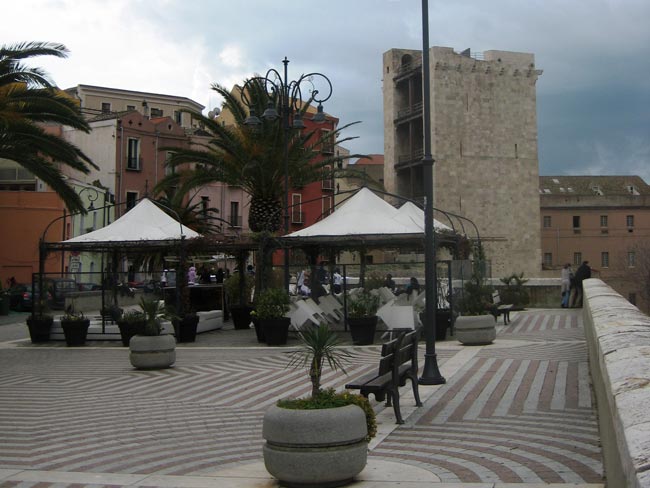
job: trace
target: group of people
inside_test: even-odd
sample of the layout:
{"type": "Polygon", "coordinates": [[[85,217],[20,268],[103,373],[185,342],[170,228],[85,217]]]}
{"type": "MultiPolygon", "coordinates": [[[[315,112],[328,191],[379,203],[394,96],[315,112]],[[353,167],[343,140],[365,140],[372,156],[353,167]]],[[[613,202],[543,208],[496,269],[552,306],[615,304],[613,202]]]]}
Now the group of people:
{"type": "Polygon", "coordinates": [[[569,263],[565,264],[561,272],[561,291],[562,297],[561,304],[562,308],[582,307],[583,299],[583,281],[591,277],[591,268],[587,261],[583,261],[574,274],[569,263]]]}

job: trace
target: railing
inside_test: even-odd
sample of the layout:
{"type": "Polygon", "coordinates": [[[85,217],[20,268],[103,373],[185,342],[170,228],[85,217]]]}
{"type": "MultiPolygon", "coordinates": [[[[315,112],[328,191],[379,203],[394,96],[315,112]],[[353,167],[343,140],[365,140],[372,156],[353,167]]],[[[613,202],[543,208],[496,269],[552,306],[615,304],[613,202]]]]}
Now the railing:
{"type": "Polygon", "coordinates": [[[328,177],[325,177],[322,181],[322,189],[327,190],[333,190],[334,188],[334,184],[332,178],[328,177]]]}
{"type": "Polygon", "coordinates": [[[423,102],[418,102],[398,111],[396,121],[405,118],[415,116],[419,116],[422,114],[423,106],[423,102]]]}
{"type": "Polygon", "coordinates": [[[303,212],[298,212],[292,211],[291,214],[291,223],[294,224],[303,224],[305,221],[305,213],[303,212]]]}
{"type": "Polygon", "coordinates": [[[398,160],[395,166],[396,169],[402,166],[415,162],[419,162],[423,159],[424,153],[423,149],[419,149],[409,153],[398,155],[398,160]]]}
{"type": "Polygon", "coordinates": [[[230,227],[237,228],[241,228],[243,220],[242,221],[242,216],[238,215],[231,215],[227,220],[230,225],[230,227]]]}

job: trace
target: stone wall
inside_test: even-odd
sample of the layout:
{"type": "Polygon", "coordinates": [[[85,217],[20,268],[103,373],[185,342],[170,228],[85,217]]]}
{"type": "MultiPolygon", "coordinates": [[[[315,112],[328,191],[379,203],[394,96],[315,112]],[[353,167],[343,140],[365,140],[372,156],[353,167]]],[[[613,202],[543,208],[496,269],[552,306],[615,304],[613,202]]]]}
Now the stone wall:
{"type": "Polygon", "coordinates": [[[650,487],[650,396],[650,319],[600,279],[589,279],[584,282],[585,299],[583,313],[584,326],[589,351],[590,369],[596,397],[607,484],[612,487],[650,487]]]}

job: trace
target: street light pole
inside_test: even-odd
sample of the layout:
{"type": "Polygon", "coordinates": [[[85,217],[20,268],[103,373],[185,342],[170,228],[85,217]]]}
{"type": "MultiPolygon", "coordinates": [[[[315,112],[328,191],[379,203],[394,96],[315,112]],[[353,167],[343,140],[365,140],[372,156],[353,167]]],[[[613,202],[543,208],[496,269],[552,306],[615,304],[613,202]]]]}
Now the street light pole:
{"type": "Polygon", "coordinates": [[[431,152],[430,107],[429,43],[428,24],[428,0],[422,0],[423,49],[422,54],[423,89],[423,107],[424,155],[422,161],[425,197],[425,317],[424,325],[426,342],[425,361],[422,375],[419,379],[420,384],[431,385],[443,384],[447,381],[441,374],[438,367],[435,346],[436,319],[435,314],[437,303],[436,289],[437,285],[436,260],[434,233],[433,198],[433,160],[431,152]]]}
{"type": "MultiPolygon", "coordinates": [[[[289,81],[288,76],[288,65],[290,61],[286,56],[282,62],[284,66],[283,75],[273,68],[268,70],[264,77],[259,76],[249,79],[242,88],[242,100],[250,110],[250,114],[243,123],[249,126],[257,126],[262,123],[253,110],[254,101],[249,100],[246,89],[254,82],[262,83],[267,93],[274,94],[278,97],[279,111],[270,103],[262,115],[263,120],[274,121],[280,117],[283,129],[284,197],[284,234],[288,234],[290,229],[289,222],[289,142],[291,129],[305,129],[301,114],[305,107],[314,102],[318,103],[317,112],[311,120],[320,124],[326,120],[322,104],[331,97],[333,91],[331,82],[328,77],[321,73],[315,72],[301,75],[297,80],[289,81]],[[308,101],[303,103],[301,86],[305,83],[311,84],[310,95],[308,101]],[[323,96],[314,84],[317,79],[325,82],[325,89],[323,96]]],[[[289,254],[289,249],[284,248],[284,286],[287,291],[290,285],[289,254]]]]}

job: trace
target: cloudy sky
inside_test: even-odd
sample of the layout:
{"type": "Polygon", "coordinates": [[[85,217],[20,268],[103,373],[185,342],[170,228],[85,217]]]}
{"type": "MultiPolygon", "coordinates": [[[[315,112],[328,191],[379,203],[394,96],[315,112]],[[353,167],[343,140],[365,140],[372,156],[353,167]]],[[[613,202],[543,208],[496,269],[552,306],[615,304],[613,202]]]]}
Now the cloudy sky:
{"type": "MultiPolygon", "coordinates": [[[[325,73],[331,80],[335,90],[325,109],[345,123],[362,120],[346,134],[360,137],[347,145],[353,152],[383,153],[382,53],[392,48],[421,49],[421,2],[417,0],[134,0],[23,0],[4,4],[0,44],[34,40],[62,42],[72,51],[67,60],[38,60],[60,87],[89,84],[185,96],[211,108],[221,103],[210,87],[214,81],[229,87],[247,77],[273,67],[281,70],[283,57],[288,56],[290,80],[312,71],[325,73]]],[[[429,0],[430,45],[480,51],[492,49],[535,53],[537,68],[545,70],[537,84],[540,174],[640,174],[650,183],[650,0],[429,0]]]]}

